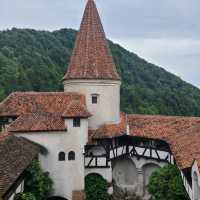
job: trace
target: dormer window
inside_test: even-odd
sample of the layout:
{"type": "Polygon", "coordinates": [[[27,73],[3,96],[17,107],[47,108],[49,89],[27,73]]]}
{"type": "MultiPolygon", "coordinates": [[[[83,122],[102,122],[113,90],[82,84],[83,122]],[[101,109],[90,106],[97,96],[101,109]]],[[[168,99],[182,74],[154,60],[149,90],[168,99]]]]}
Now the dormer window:
{"type": "Polygon", "coordinates": [[[73,118],[73,127],[80,127],[81,123],[81,119],[77,117],[75,118],[73,118]]]}
{"type": "Polygon", "coordinates": [[[97,104],[98,102],[98,96],[100,95],[96,94],[92,94],[91,96],[92,100],[92,104],[97,104]]]}

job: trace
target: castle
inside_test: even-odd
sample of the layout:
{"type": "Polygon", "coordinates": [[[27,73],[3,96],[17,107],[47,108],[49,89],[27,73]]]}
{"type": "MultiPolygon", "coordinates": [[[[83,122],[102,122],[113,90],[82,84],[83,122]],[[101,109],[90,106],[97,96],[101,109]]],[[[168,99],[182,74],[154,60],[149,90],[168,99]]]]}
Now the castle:
{"type": "MultiPolygon", "coordinates": [[[[3,122],[3,128],[5,132],[0,138],[0,143],[6,140],[8,135],[14,135],[16,140],[20,140],[27,145],[27,152],[34,148],[31,158],[35,157],[39,152],[39,159],[43,168],[49,172],[54,184],[54,192],[51,196],[57,196],[72,200],[76,194],[81,194],[84,189],[84,182],[85,176],[94,173],[101,175],[109,182],[114,183],[120,188],[144,198],[149,199],[147,188],[150,175],[156,170],[168,164],[175,164],[180,170],[184,184],[190,200],[200,200],[200,118],[167,116],[153,116],[129,114],[120,112],[120,91],[121,79],[118,73],[111,54],[94,0],[88,0],[68,69],[63,79],[64,92],[16,92],[9,95],[0,105],[0,118],[3,122]],[[46,154],[41,153],[33,144],[37,144],[46,149],[46,154]]],[[[0,192],[4,199],[12,200],[17,188],[21,187],[22,179],[11,193],[9,189],[18,180],[19,172],[6,189],[2,189],[10,174],[0,177],[0,192]]],[[[110,190],[112,192],[112,183],[110,190]]],[[[15,142],[19,145],[19,141],[15,142]]]]}

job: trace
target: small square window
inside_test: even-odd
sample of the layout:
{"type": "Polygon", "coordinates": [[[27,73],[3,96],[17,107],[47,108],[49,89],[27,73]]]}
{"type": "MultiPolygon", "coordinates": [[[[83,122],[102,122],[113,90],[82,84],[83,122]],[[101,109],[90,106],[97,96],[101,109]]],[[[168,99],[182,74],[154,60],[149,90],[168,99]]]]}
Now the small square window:
{"type": "Polygon", "coordinates": [[[81,122],[80,118],[74,118],[73,121],[73,127],[80,127],[81,122]]]}
{"type": "Polygon", "coordinates": [[[97,104],[98,102],[98,96],[96,95],[92,95],[92,104],[97,104]]]}

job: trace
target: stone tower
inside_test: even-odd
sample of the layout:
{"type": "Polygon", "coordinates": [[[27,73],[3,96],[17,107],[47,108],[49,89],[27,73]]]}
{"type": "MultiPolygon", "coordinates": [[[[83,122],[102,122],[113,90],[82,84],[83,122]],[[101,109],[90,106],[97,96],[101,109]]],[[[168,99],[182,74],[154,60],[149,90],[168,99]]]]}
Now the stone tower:
{"type": "Polygon", "coordinates": [[[120,120],[120,89],[121,81],[120,77],[117,72],[112,56],[107,43],[106,38],[100,18],[94,0],[88,0],[78,35],[76,40],[74,49],[71,58],[68,69],[64,77],[64,92],[80,92],[86,96],[87,106],[88,109],[93,116],[89,119],[89,127],[93,129],[97,128],[101,125],[107,123],[118,123],[120,120]]]}

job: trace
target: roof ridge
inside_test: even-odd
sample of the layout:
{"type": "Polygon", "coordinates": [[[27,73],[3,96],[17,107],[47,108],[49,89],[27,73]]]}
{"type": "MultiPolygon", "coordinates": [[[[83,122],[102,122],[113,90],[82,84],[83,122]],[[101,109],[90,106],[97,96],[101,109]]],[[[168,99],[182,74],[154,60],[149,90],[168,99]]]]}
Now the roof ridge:
{"type": "Polygon", "coordinates": [[[158,118],[170,118],[185,119],[199,119],[200,121],[200,115],[199,117],[197,116],[185,116],[171,115],[155,115],[141,114],[127,114],[129,118],[130,117],[144,117],[153,118],[151,117],[158,118]]]}
{"type": "Polygon", "coordinates": [[[41,91],[43,92],[31,91],[17,91],[10,94],[11,95],[19,94],[34,95],[76,95],[85,96],[81,93],[75,92],[45,92],[41,91]]]}

